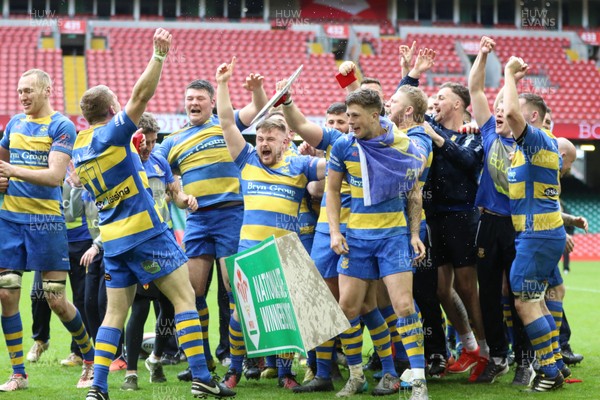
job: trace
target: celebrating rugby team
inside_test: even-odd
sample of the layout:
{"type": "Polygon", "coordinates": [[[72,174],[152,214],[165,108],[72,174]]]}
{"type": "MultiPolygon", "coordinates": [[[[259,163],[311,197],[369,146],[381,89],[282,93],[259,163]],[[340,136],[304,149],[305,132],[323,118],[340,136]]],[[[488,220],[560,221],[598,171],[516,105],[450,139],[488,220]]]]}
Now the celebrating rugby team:
{"type": "MultiPolygon", "coordinates": [[[[562,213],[559,201],[561,179],[576,158],[575,146],[566,139],[556,138],[544,124],[549,111],[542,97],[533,93],[518,93],[517,84],[528,72],[526,60],[512,56],[504,67],[505,83],[491,110],[484,92],[486,59],[497,43],[484,36],[466,86],[448,81],[429,99],[419,87],[419,77],[435,64],[435,50],[400,45],[399,86],[387,101],[377,78],[355,79],[327,110],[325,127],[309,121],[294,101],[293,85],[255,127],[254,147],[242,135],[268,101],[260,73],[247,76],[243,87],[252,93],[252,103],[234,111],[228,88],[235,71],[236,57],[216,68],[216,88],[206,79],[193,80],[184,90],[185,108],[189,122],[155,146],[158,125],[145,109],[155,92],[173,36],[165,30],[157,29],[153,39],[153,53],[123,109],[111,88],[101,84],[86,91],[79,104],[90,127],[77,133],[71,121],[51,108],[51,76],[36,68],[22,74],[17,89],[23,112],[10,119],[0,143],[0,191],[5,194],[0,214],[0,278],[1,322],[13,372],[0,391],[27,390],[30,381],[24,365],[23,327],[19,306],[23,271],[36,271],[39,292],[72,336],[72,353],[64,364],[83,366],[77,387],[88,388],[86,400],[108,400],[108,374],[111,363],[122,347],[122,332],[130,305],[144,319],[127,325],[128,367],[122,390],[137,390],[137,360],[147,307],[137,299],[152,287],[158,295],[161,318],[173,322],[178,345],[190,366],[179,378],[190,381],[193,396],[233,397],[243,374],[249,379],[277,378],[278,385],[297,393],[334,391],[333,376],[342,360],[349,370],[349,378],[336,397],[348,397],[368,390],[364,369],[379,369],[373,395],[392,395],[408,388],[413,400],[428,399],[427,379],[466,372],[469,382],[491,384],[516,362],[514,384],[539,393],[560,388],[571,373],[572,352],[563,359],[559,342],[565,290],[557,265],[564,251],[573,247],[565,225],[587,230],[587,219],[562,213]],[[348,320],[350,328],[309,351],[304,381],[299,385],[292,370],[293,353],[259,360],[247,358],[240,320],[223,260],[272,236],[278,237],[296,232],[348,320]],[[229,326],[230,366],[223,379],[216,379],[208,339],[208,309],[205,296],[209,274],[215,263],[221,271],[231,307],[229,326]],[[167,201],[188,211],[182,249],[176,241],[170,225],[167,201]],[[363,367],[363,328],[369,331],[375,352],[363,367]],[[68,302],[64,293],[68,274],[75,294],[80,293],[86,305],[68,302]],[[72,275],[81,264],[96,279],[72,275]],[[456,354],[445,333],[455,331],[456,354]],[[291,141],[297,133],[305,141],[298,147],[291,141]],[[100,230],[87,229],[95,219],[100,230]]],[[[152,382],[165,382],[160,359],[166,339],[157,335],[154,352],[144,361],[152,382]]],[[[27,358],[34,362],[48,346],[47,339],[37,341],[27,358]]],[[[344,62],[338,73],[350,79],[358,71],[353,62],[344,62]]],[[[288,82],[276,82],[279,90],[288,82]]]]}

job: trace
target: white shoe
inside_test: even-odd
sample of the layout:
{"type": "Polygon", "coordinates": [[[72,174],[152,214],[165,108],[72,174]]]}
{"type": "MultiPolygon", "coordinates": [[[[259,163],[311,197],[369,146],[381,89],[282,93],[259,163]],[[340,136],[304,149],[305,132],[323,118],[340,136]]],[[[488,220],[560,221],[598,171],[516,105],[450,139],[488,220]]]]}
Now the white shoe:
{"type": "Polygon", "coordinates": [[[0,386],[0,392],[6,392],[19,390],[23,390],[28,388],[28,376],[26,375],[24,376],[20,374],[13,374],[6,383],[0,386]]]}
{"type": "Polygon", "coordinates": [[[87,388],[91,387],[93,383],[94,373],[94,364],[92,363],[84,362],[82,368],[82,372],[79,380],[77,384],[77,388],[87,388]]]}
{"type": "Polygon", "coordinates": [[[231,358],[229,357],[225,357],[220,361],[221,365],[225,367],[229,367],[231,364],[231,358]]]}
{"type": "Polygon", "coordinates": [[[35,340],[35,341],[33,345],[29,351],[26,358],[30,362],[37,362],[41,356],[49,347],[49,342],[43,342],[39,340],[35,340]]]}

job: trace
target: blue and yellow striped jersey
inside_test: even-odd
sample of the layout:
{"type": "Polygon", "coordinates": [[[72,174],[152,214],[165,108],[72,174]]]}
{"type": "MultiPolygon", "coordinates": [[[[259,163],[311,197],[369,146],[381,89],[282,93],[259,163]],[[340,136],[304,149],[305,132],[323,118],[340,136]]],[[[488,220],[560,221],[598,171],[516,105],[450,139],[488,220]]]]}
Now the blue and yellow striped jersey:
{"type": "Polygon", "coordinates": [[[317,180],[317,169],[318,159],[310,156],[300,156],[284,158],[276,164],[271,166],[265,166],[261,163],[256,151],[251,145],[247,144],[240,154],[236,159],[235,163],[241,172],[241,181],[244,204],[244,212],[243,223],[240,235],[240,251],[248,248],[271,236],[280,237],[291,232],[299,233],[298,216],[300,204],[304,196],[307,183],[311,181],[317,180]]]}
{"type": "Polygon", "coordinates": [[[493,115],[489,119],[485,124],[480,127],[484,152],[484,162],[476,198],[475,205],[490,211],[505,216],[511,215],[510,206],[510,201],[508,196],[509,188],[507,175],[511,163],[509,154],[514,153],[516,147],[516,143],[513,137],[504,137],[496,133],[496,119],[493,115]]]}
{"type": "MultiPolygon", "coordinates": [[[[345,235],[357,238],[370,240],[390,237],[408,233],[405,211],[405,199],[401,196],[370,206],[365,206],[363,196],[363,182],[360,162],[356,140],[353,134],[349,134],[336,141],[331,150],[329,165],[334,171],[345,174],[345,179],[349,183],[351,191],[351,199],[350,214],[345,235]]],[[[394,142],[392,146],[402,151],[407,151],[411,142],[407,135],[399,132],[395,126],[394,142]]]]}
{"type": "Polygon", "coordinates": [[[534,238],[557,238],[564,237],[565,233],[559,204],[560,184],[560,170],[562,162],[555,137],[549,132],[528,125],[517,141],[517,147],[508,174],[510,204],[512,221],[518,235],[534,238]]]}
{"type": "MultiPolygon", "coordinates": [[[[219,203],[234,201],[242,201],[242,196],[240,192],[239,170],[235,165],[230,155],[225,142],[219,120],[216,115],[212,115],[203,125],[186,127],[173,133],[165,138],[157,150],[168,162],[173,170],[181,174],[183,182],[183,192],[196,196],[199,208],[207,207],[219,203]]],[[[242,131],[246,128],[239,119],[238,112],[235,112],[235,118],[238,128],[242,131]]]]}
{"type": "Polygon", "coordinates": [[[166,230],[167,226],[164,222],[150,192],[147,176],[140,159],[130,139],[137,127],[122,110],[106,124],[94,125],[78,134],[73,153],[73,157],[78,176],[86,188],[95,198],[99,213],[99,225],[106,256],[113,256],[123,253],[166,230]]]}
{"type": "MultiPolygon", "coordinates": [[[[19,114],[13,117],[7,125],[0,145],[10,152],[10,164],[23,168],[34,170],[48,169],[49,154],[53,151],[59,151],[71,156],[76,134],[75,126],[69,119],[57,112],[43,118],[33,119],[23,114],[19,114]]],[[[33,184],[16,178],[11,178],[0,213],[1,218],[18,223],[39,223],[64,222],[62,202],[62,190],[60,186],[52,187],[33,184]]]]}
{"type": "Polygon", "coordinates": [[[172,228],[172,224],[166,194],[167,186],[175,181],[170,167],[165,159],[159,154],[153,151],[147,160],[141,162],[146,172],[150,189],[154,200],[157,204],[157,206],[164,221],[172,228]]]}
{"type": "MultiPolygon", "coordinates": [[[[317,220],[317,216],[309,203],[310,197],[308,191],[306,191],[301,202],[298,217],[299,231],[298,233],[300,237],[305,236],[313,236],[315,232],[315,228],[317,220]]],[[[296,145],[290,141],[290,145],[284,154],[284,158],[301,156],[296,145]]]]}
{"type": "MultiPolygon", "coordinates": [[[[433,159],[433,145],[430,137],[422,126],[416,126],[407,130],[406,133],[413,143],[421,156],[426,160],[424,168],[418,180],[420,189],[422,189],[426,182],[431,164],[433,159]]],[[[421,219],[422,223],[426,220],[425,211],[423,210],[421,219]]]]}
{"type": "MultiPolygon", "coordinates": [[[[349,184],[343,180],[341,190],[341,200],[340,229],[341,234],[345,234],[347,222],[350,215],[350,211],[351,197],[349,184]]],[[[329,161],[331,153],[331,150],[335,142],[345,134],[333,128],[322,127],[323,136],[321,141],[317,147],[317,149],[325,151],[325,158],[329,161]]],[[[321,207],[317,224],[316,231],[323,233],[329,234],[329,224],[326,209],[326,189],[321,202],[321,207]]],[[[327,189],[327,176],[325,179],[325,186],[327,189]]],[[[329,167],[329,162],[328,161],[327,170],[329,167]]]]}

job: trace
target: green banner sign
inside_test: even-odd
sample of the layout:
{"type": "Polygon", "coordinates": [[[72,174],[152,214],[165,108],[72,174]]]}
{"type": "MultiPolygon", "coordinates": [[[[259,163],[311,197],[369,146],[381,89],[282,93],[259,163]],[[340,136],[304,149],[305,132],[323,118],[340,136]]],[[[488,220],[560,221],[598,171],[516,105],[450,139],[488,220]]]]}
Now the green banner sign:
{"type": "Polygon", "coordinates": [[[299,352],[306,356],[306,350],[304,346],[278,249],[276,240],[272,237],[251,248],[226,259],[226,264],[235,298],[237,311],[243,331],[248,357],[254,357],[294,352],[299,352]]]}

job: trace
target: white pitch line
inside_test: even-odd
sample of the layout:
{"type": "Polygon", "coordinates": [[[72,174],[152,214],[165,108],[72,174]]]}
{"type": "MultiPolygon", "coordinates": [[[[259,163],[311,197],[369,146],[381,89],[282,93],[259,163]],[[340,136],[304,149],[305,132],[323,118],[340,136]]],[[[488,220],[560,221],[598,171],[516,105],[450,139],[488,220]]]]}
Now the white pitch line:
{"type": "Polygon", "coordinates": [[[600,294],[600,290],[597,289],[583,288],[572,287],[566,286],[566,289],[569,290],[585,292],[595,293],[600,294]]]}

